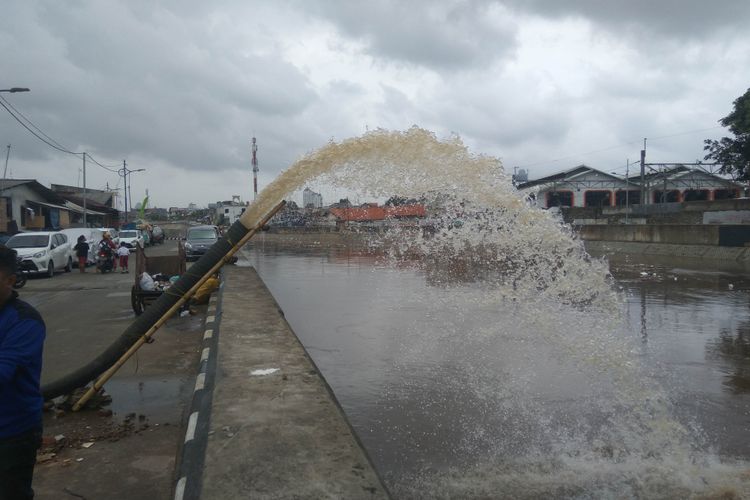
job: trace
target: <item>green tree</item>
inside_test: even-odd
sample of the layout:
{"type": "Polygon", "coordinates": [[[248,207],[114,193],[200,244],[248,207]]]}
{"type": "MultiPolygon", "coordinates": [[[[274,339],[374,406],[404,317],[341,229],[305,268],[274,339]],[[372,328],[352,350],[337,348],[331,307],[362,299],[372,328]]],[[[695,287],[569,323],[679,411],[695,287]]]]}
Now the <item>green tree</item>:
{"type": "Polygon", "coordinates": [[[731,175],[737,180],[750,181],[750,88],[745,93],[734,101],[734,108],[731,113],[718,121],[722,126],[727,127],[735,138],[724,137],[719,140],[704,140],[704,151],[708,152],[705,156],[705,160],[713,160],[721,165],[719,172],[731,175]]]}

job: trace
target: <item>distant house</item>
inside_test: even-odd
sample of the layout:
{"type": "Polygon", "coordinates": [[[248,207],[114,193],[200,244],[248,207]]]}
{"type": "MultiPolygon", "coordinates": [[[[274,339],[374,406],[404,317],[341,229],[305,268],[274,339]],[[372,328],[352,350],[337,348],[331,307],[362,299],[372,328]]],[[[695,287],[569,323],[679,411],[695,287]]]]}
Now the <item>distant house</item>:
{"type": "MultiPolygon", "coordinates": [[[[538,179],[518,184],[517,189],[527,193],[541,208],[564,207],[610,207],[641,204],[641,193],[640,176],[634,175],[627,179],[595,169],[584,164],[573,168],[538,179]]],[[[700,169],[693,169],[682,165],[646,175],[644,184],[645,200],[646,204],[673,202],[726,199],[741,196],[743,186],[700,169]]]]}
{"type": "Polygon", "coordinates": [[[518,184],[518,190],[526,191],[534,195],[537,205],[543,208],[560,207],[594,207],[625,205],[626,201],[630,204],[636,204],[640,202],[640,187],[631,180],[627,181],[617,176],[584,165],[580,165],[570,169],[538,179],[518,184]]]}
{"type": "Polygon", "coordinates": [[[71,221],[77,213],[66,205],[66,200],[53,191],[47,188],[35,180],[27,179],[0,180],[0,202],[5,209],[0,209],[0,231],[13,233],[20,231],[66,228],[71,227],[71,221]]]}
{"type": "Polygon", "coordinates": [[[215,204],[214,215],[213,219],[217,221],[222,220],[224,224],[230,225],[237,221],[247,209],[248,205],[247,203],[242,202],[240,196],[234,195],[231,201],[220,201],[215,204]]]}
{"type": "MultiPolygon", "coordinates": [[[[87,188],[85,192],[86,217],[88,226],[101,227],[115,227],[119,226],[120,213],[116,206],[116,192],[112,191],[87,188]]],[[[73,214],[71,224],[75,226],[82,226],[83,219],[84,191],[81,187],[56,184],[52,184],[51,188],[59,197],[63,198],[73,214]]]]}
{"type": "Polygon", "coordinates": [[[657,172],[651,173],[645,176],[645,183],[649,195],[648,202],[653,204],[689,201],[706,201],[737,198],[742,197],[744,186],[731,180],[725,179],[701,169],[694,169],[683,165],[679,165],[657,172]]]}

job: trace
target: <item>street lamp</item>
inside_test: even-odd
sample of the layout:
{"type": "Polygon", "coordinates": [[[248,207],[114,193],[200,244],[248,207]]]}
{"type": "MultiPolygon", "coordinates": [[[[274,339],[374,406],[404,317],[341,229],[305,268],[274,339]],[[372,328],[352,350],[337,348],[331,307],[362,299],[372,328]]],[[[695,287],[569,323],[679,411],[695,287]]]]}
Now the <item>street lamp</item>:
{"type": "MultiPolygon", "coordinates": [[[[142,172],[146,170],[142,168],[132,170],[127,168],[127,164],[125,160],[123,160],[123,167],[118,170],[118,174],[124,178],[124,191],[125,213],[125,221],[127,224],[129,220],[128,207],[128,200],[129,194],[128,177],[130,173],[137,172],[142,172]]],[[[132,205],[132,199],[131,201],[131,207],[132,205]]]]}
{"type": "Polygon", "coordinates": [[[29,92],[30,90],[29,88],[13,87],[12,88],[6,89],[0,89],[0,92],[16,93],[19,92],[29,92]]]}

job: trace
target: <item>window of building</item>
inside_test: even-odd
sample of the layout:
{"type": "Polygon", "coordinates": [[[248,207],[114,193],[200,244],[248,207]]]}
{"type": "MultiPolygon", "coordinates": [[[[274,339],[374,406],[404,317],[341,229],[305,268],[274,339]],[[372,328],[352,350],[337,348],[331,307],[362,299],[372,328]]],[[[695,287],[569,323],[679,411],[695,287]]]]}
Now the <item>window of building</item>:
{"type": "Polygon", "coordinates": [[[655,190],[653,193],[653,204],[666,203],[675,203],[680,201],[680,194],[679,190],[666,190],[668,191],[655,190]]]}
{"type": "Polygon", "coordinates": [[[683,191],[683,201],[704,201],[709,199],[710,190],[706,189],[691,189],[683,191]]]}
{"type": "Polygon", "coordinates": [[[629,205],[640,204],[640,190],[620,190],[615,192],[615,202],[616,206],[623,206],[629,205]]]}
{"type": "Polygon", "coordinates": [[[589,190],[584,193],[584,207],[596,207],[611,206],[611,191],[606,190],[589,190]]]}
{"type": "Polygon", "coordinates": [[[714,199],[717,200],[726,199],[739,198],[739,189],[714,189],[714,199]]]}
{"type": "Polygon", "coordinates": [[[560,207],[565,206],[569,207],[573,206],[573,191],[552,191],[547,193],[547,207],[560,207]]]}

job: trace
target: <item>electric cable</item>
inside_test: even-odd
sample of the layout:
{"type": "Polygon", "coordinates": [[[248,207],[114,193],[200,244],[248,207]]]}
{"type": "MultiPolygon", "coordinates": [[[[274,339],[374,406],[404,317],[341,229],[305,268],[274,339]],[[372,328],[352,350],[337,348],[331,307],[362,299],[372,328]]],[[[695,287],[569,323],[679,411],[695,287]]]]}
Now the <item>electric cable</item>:
{"type": "Polygon", "coordinates": [[[20,111],[12,105],[12,103],[0,95],[0,99],[18,115],[21,117],[38,132],[51,142],[57,146],[62,149],[69,150],[67,148],[57,141],[48,135],[39,127],[35,124],[27,117],[20,111]]]}
{"type": "Polygon", "coordinates": [[[96,165],[112,173],[118,173],[117,166],[108,166],[101,163],[93,157],[90,153],[84,152],[75,152],[70,150],[44,132],[41,128],[36,125],[2,96],[0,96],[0,105],[21,125],[34,136],[49,146],[63,153],[80,156],[85,155],[96,165]],[[29,125],[35,129],[30,128],[29,125]],[[23,120],[27,122],[25,124],[23,120]]]}
{"type": "Polygon", "coordinates": [[[28,131],[33,135],[46,144],[51,147],[59,151],[67,154],[76,155],[81,155],[84,153],[79,153],[71,151],[65,148],[57,146],[40,135],[33,130],[25,123],[14,114],[11,110],[4,102],[0,102],[0,106],[1,106],[20,124],[28,131]]]}

